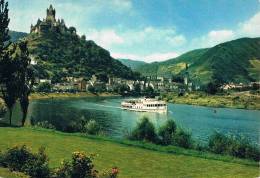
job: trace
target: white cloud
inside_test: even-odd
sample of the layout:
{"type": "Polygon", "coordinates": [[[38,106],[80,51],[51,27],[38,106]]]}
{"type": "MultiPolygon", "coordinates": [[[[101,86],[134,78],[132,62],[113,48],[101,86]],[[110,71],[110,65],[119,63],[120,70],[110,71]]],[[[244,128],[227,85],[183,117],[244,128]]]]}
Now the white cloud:
{"type": "Polygon", "coordinates": [[[105,48],[107,48],[109,49],[112,45],[117,44],[122,44],[124,41],[124,39],[117,34],[116,33],[114,30],[108,29],[107,30],[103,30],[99,31],[95,30],[89,30],[89,32],[87,34],[87,38],[94,41],[99,45],[105,48]]]}
{"type": "Polygon", "coordinates": [[[116,53],[112,53],[111,56],[115,58],[129,59],[138,60],[146,61],[147,62],[162,61],[177,57],[179,56],[179,54],[175,52],[170,52],[166,53],[155,53],[148,55],[138,55],[132,54],[116,53]]]}
{"type": "Polygon", "coordinates": [[[192,39],[190,44],[189,45],[189,49],[194,49],[198,48],[211,47],[216,45],[220,43],[232,40],[243,37],[259,37],[260,35],[260,12],[257,12],[256,14],[249,19],[245,21],[238,24],[236,29],[229,29],[213,30],[202,36],[197,38],[192,39]]]}
{"type": "Polygon", "coordinates": [[[241,35],[251,36],[253,37],[260,36],[260,12],[257,13],[247,21],[244,22],[240,24],[240,29],[239,33],[243,34],[241,35]]]}
{"type": "Polygon", "coordinates": [[[221,30],[213,30],[209,32],[205,35],[198,38],[194,38],[191,42],[191,48],[195,47],[196,46],[198,48],[207,47],[211,47],[223,42],[230,40],[232,40],[235,36],[234,32],[232,30],[228,30],[225,29],[221,30]]]}
{"type": "Polygon", "coordinates": [[[172,46],[180,46],[184,45],[187,41],[185,37],[186,36],[180,35],[178,35],[167,39],[170,43],[172,46]]]}
{"type": "Polygon", "coordinates": [[[177,52],[172,52],[172,48],[178,47],[186,43],[186,38],[182,35],[177,35],[174,28],[157,28],[149,26],[138,30],[130,30],[122,31],[113,29],[99,30],[89,30],[86,34],[86,38],[95,41],[99,45],[109,50],[114,58],[125,58],[139,60],[144,60],[148,62],[155,61],[159,61],[164,60],[178,56],[177,52]],[[119,53],[115,53],[116,50],[119,53]]]}

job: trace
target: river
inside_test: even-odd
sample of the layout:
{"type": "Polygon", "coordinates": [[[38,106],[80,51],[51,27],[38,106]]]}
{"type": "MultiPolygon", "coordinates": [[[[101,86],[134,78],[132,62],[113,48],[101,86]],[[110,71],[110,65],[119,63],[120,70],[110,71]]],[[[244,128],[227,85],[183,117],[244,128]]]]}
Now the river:
{"type": "MultiPolygon", "coordinates": [[[[67,131],[71,130],[71,125],[80,125],[81,120],[88,120],[93,119],[98,122],[105,134],[116,138],[120,138],[126,135],[133,129],[143,116],[147,116],[150,120],[157,128],[166,122],[167,119],[172,119],[176,121],[177,125],[191,132],[193,137],[194,138],[202,142],[206,142],[211,134],[215,131],[237,135],[242,135],[248,138],[253,142],[259,144],[260,126],[260,111],[222,108],[216,108],[197,106],[178,104],[168,104],[168,113],[150,113],[121,110],[120,105],[122,98],[118,97],[90,97],[88,98],[51,99],[37,100],[32,101],[29,108],[28,118],[32,118],[37,121],[42,121],[46,120],[53,124],[58,130],[67,131]]],[[[18,113],[16,108],[15,117],[17,117],[18,113]]]]}

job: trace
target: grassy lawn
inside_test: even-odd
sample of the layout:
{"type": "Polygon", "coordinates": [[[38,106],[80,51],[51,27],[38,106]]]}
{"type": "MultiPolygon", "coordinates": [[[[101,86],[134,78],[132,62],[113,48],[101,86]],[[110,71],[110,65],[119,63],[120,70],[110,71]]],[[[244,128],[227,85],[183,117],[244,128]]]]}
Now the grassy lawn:
{"type": "MultiPolygon", "coordinates": [[[[259,169],[256,163],[250,165],[239,163],[223,161],[207,158],[207,159],[194,156],[189,156],[186,154],[176,154],[150,150],[118,143],[112,141],[93,138],[89,137],[87,138],[72,134],[28,128],[16,128],[0,127],[0,150],[3,150],[14,145],[21,144],[25,144],[32,147],[34,152],[41,146],[45,146],[50,159],[50,163],[51,167],[57,167],[64,158],[69,159],[73,151],[85,151],[88,153],[93,153],[97,155],[94,161],[96,168],[100,171],[110,168],[113,166],[118,166],[120,170],[120,177],[201,177],[255,177],[259,176],[259,169]]],[[[9,172],[3,169],[0,169],[0,177],[9,172]]]]}
{"type": "Polygon", "coordinates": [[[0,177],[7,178],[29,178],[29,177],[21,173],[15,172],[10,172],[8,169],[4,168],[0,168],[0,177]]]}

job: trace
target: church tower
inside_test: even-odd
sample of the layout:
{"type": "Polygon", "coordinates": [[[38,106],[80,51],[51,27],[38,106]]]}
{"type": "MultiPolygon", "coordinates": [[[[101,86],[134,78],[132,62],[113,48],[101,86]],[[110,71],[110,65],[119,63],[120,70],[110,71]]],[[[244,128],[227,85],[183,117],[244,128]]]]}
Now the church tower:
{"type": "Polygon", "coordinates": [[[56,12],[52,5],[50,5],[50,6],[47,10],[47,14],[46,21],[56,22],[54,21],[56,21],[55,16],[56,12]]]}

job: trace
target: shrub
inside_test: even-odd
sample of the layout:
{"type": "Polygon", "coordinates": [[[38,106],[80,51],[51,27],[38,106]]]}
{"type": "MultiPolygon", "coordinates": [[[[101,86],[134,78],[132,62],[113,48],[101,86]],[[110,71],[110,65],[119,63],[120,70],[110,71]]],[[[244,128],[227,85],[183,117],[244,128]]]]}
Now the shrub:
{"type": "Polygon", "coordinates": [[[4,154],[1,150],[0,153],[0,167],[6,167],[5,163],[4,162],[4,154]]]}
{"type": "Polygon", "coordinates": [[[48,159],[46,154],[44,148],[40,148],[38,152],[34,154],[24,145],[20,146],[16,146],[7,150],[6,152],[0,152],[0,166],[4,167],[8,167],[12,171],[16,171],[24,173],[28,175],[32,178],[91,178],[95,178],[99,177],[110,178],[116,178],[119,172],[117,167],[113,167],[111,171],[107,172],[109,174],[98,175],[98,171],[94,169],[93,159],[93,155],[88,156],[83,152],[74,152],[72,155],[72,160],[68,161],[62,162],[62,165],[58,168],[51,171],[48,165],[48,159]]]}
{"type": "Polygon", "coordinates": [[[24,145],[20,146],[16,146],[10,149],[5,153],[3,153],[2,160],[2,164],[6,167],[7,167],[12,171],[16,171],[23,172],[30,176],[30,177],[35,178],[41,177],[42,178],[49,177],[50,169],[49,171],[48,164],[48,160],[43,148],[39,149],[38,153],[34,154],[24,145]]]}
{"type": "Polygon", "coordinates": [[[93,157],[94,156],[88,156],[83,152],[74,152],[72,156],[72,161],[70,162],[63,162],[61,167],[56,170],[53,177],[58,178],[94,178],[98,177],[98,173],[94,168],[93,161],[92,163],[93,157]]]}
{"type": "Polygon", "coordinates": [[[47,82],[42,82],[44,83],[41,83],[37,86],[36,91],[41,92],[46,92],[47,93],[51,92],[52,86],[51,84],[47,82]]]}
{"type": "Polygon", "coordinates": [[[101,178],[116,178],[119,172],[119,169],[117,167],[113,167],[111,170],[107,170],[102,173],[100,177],[101,178]]]}
{"type": "Polygon", "coordinates": [[[30,159],[26,161],[26,163],[23,167],[22,172],[23,172],[33,178],[45,178],[49,177],[50,171],[49,167],[48,166],[48,159],[46,154],[45,153],[45,149],[42,147],[41,147],[38,152],[37,154],[33,154],[33,155],[30,159]]]}
{"type": "Polygon", "coordinates": [[[30,153],[29,149],[24,145],[20,146],[16,146],[11,148],[5,153],[3,153],[3,159],[2,157],[3,164],[7,167],[12,171],[22,171],[23,166],[26,164],[27,160],[31,159],[32,155],[33,156],[31,152],[30,153]]]}
{"type": "Polygon", "coordinates": [[[173,143],[174,145],[186,148],[192,148],[192,144],[193,142],[191,137],[191,133],[189,133],[187,132],[182,129],[178,129],[176,133],[174,135],[173,139],[173,143]]]}
{"type": "Polygon", "coordinates": [[[85,128],[85,132],[92,135],[97,135],[100,131],[100,127],[98,123],[94,120],[91,120],[87,122],[84,127],[85,128]]]}
{"type": "Polygon", "coordinates": [[[211,151],[218,154],[222,154],[226,152],[228,148],[229,143],[230,144],[228,139],[227,136],[224,135],[220,133],[216,132],[214,134],[210,136],[209,141],[209,145],[208,143],[209,147],[210,151],[211,151]]]}
{"type": "Polygon", "coordinates": [[[159,131],[158,135],[160,136],[160,140],[161,144],[165,145],[169,145],[172,144],[173,138],[176,131],[176,123],[172,120],[168,120],[165,125],[160,128],[159,131]]]}
{"type": "Polygon", "coordinates": [[[237,157],[242,158],[247,158],[252,159],[258,161],[260,160],[260,152],[258,148],[250,143],[247,139],[243,137],[227,136],[218,132],[216,132],[210,136],[208,147],[209,147],[209,150],[215,153],[222,154],[226,154],[237,157]]]}
{"type": "Polygon", "coordinates": [[[4,103],[0,100],[0,117],[4,116],[7,111],[7,109],[4,103]]]}
{"type": "Polygon", "coordinates": [[[130,137],[130,139],[139,140],[145,141],[156,142],[157,138],[157,134],[156,134],[154,126],[149,120],[147,117],[144,117],[132,133],[130,137]]]}
{"type": "Polygon", "coordinates": [[[49,129],[54,129],[55,131],[56,127],[47,121],[40,121],[42,122],[38,122],[33,126],[38,127],[49,129]]]}
{"type": "Polygon", "coordinates": [[[71,162],[66,161],[62,161],[61,166],[58,168],[54,170],[53,175],[52,177],[55,178],[70,178],[70,177],[72,170],[70,163],[71,162]]]}

